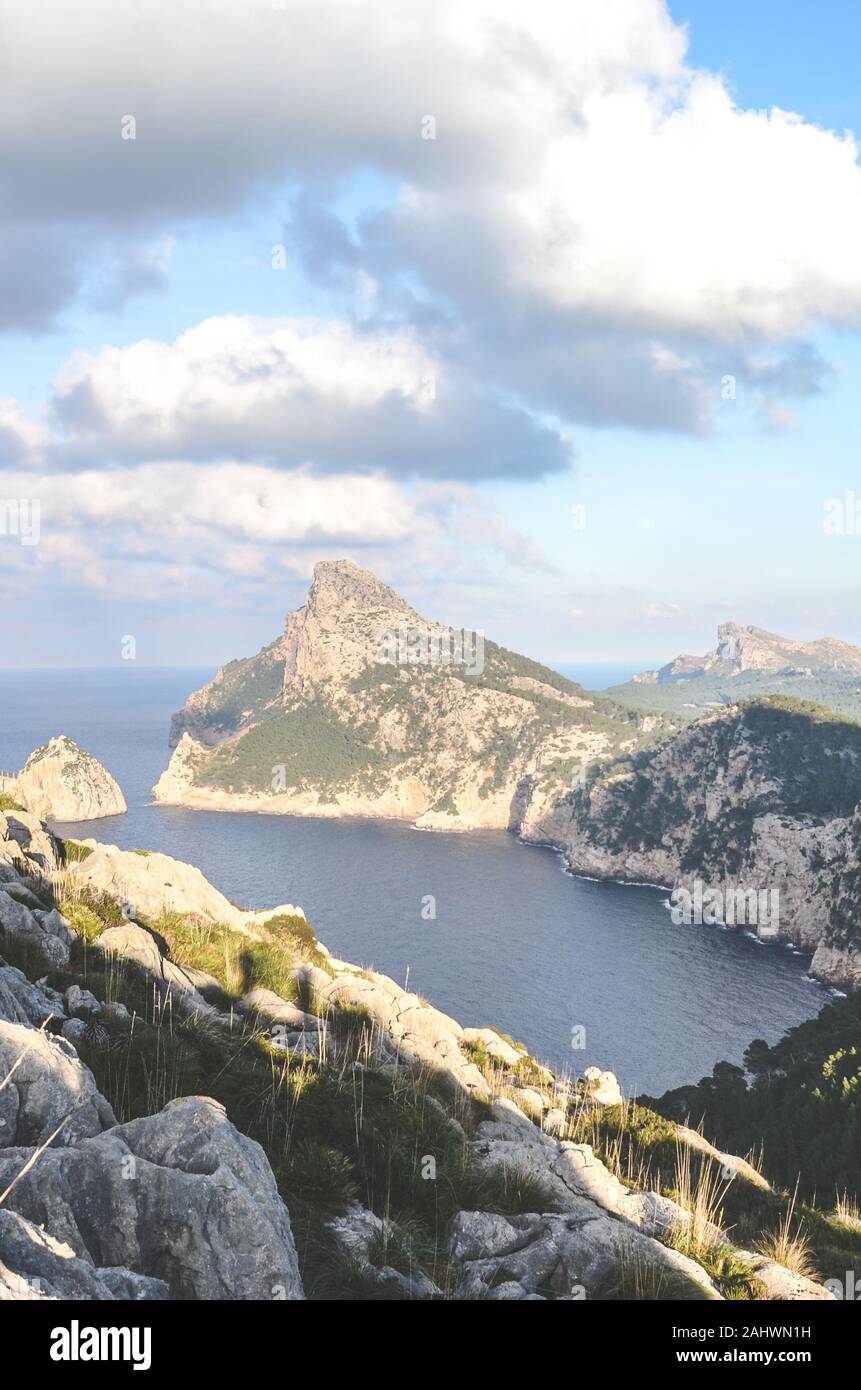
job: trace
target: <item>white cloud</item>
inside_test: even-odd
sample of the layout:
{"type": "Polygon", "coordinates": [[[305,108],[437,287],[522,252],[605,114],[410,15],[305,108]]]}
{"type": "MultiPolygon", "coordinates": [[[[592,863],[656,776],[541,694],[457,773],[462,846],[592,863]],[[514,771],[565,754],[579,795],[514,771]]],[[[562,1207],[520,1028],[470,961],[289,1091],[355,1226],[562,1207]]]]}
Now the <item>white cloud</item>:
{"type": "Polygon", "coordinates": [[[443,565],[450,573],[461,563],[480,568],[494,558],[514,561],[523,568],[547,567],[536,547],[506,529],[492,504],[462,486],[435,485],[413,493],[381,474],[313,476],[308,470],[285,471],[263,465],[233,462],[205,464],[171,461],[114,469],[108,477],[96,468],[65,475],[4,471],[0,485],[1,495],[40,502],[39,544],[27,548],[8,538],[0,548],[0,566],[56,587],[59,574],[76,586],[137,596],[142,579],[150,596],[169,597],[179,575],[206,574],[227,585],[233,577],[270,590],[287,576],[307,576],[315,559],[347,553],[377,569],[410,575],[420,566],[443,565]]]}
{"type": "Polygon", "coordinates": [[[59,416],[71,424],[144,449],[177,448],[203,434],[282,430],[297,432],[296,418],[311,411],[330,412],[372,411],[393,395],[425,414],[433,406],[432,386],[440,368],[408,331],[365,337],[346,324],[296,320],[264,321],[236,315],[208,319],[180,335],[172,344],[145,339],[124,348],[107,346],[93,353],[77,352],[58,374],[55,403],[59,416]]]}
{"type": "MultiPolygon", "coordinates": [[[[6,17],[4,82],[0,85],[0,151],[12,217],[6,236],[4,309],[9,322],[44,323],[78,288],[88,257],[116,256],[191,219],[237,214],[264,190],[297,193],[296,245],[311,227],[307,264],[327,273],[342,259],[352,306],[363,316],[395,304],[408,313],[401,276],[405,270],[446,308],[449,337],[438,322],[433,350],[459,376],[569,418],[691,429],[707,428],[722,372],[755,379],[751,347],[861,320],[861,183],[854,142],[774,108],[769,114],[737,109],[721,78],[685,66],[685,34],[658,0],[438,0],[430,10],[425,0],[285,0],[283,7],[222,0],[150,0],[145,9],[98,0],[43,0],[37,11],[23,7],[6,17]],[[346,178],[371,167],[402,188],[394,208],[363,228],[345,228],[325,209],[346,178]],[[121,117],[136,115],[137,139],[120,139],[121,117]],[[422,118],[435,116],[436,140],[421,139],[422,118]]],[[[811,362],[794,389],[815,389],[820,367],[811,362]]],[[[142,268],[132,265],[117,292],[139,288],[142,268]]],[[[428,305],[411,306],[417,323],[428,305]]]]}
{"type": "Polygon", "coordinates": [[[371,331],[342,321],[256,318],[229,315],[205,320],[169,343],[150,340],[75,354],[59,373],[53,403],[63,434],[54,440],[54,457],[78,461],[98,450],[107,460],[182,456],[190,458],[264,458],[291,465],[312,463],[319,469],[373,467],[432,476],[518,474],[562,468],[569,459],[569,445],[557,432],[535,425],[524,411],[475,394],[409,328],[371,331]]]}
{"type": "Polygon", "coordinates": [[[48,431],[40,424],[25,417],[18,402],[12,398],[1,398],[0,403],[0,465],[16,465],[38,460],[49,439],[48,431]]]}

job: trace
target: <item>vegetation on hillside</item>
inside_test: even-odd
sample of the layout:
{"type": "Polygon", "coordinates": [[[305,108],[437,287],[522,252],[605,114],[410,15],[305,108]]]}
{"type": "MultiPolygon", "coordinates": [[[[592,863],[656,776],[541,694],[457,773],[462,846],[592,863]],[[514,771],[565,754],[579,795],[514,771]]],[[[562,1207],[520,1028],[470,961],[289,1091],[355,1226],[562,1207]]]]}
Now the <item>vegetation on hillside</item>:
{"type": "MultiPolygon", "coordinates": [[[[280,704],[283,676],[283,662],[277,655],[280,638],[253,656],[232,661],[222,668],[216,681],[212,682],[208,689],[205,707],[205,722],[226,736],[238,728],[277,709],[280,704]]],[[[171,739],[175,743],[186,726],[185,714],[181,710],[173,719],[171,739]]],[[[194,714],[189,725],[194,734],[194,714]]]]}
{"type": "Polygon", "coordinates": [[[811,676],[789,675],[768,672],[746,671],[732,677],[707,674],[672,683],[646,684],[631,681],[607,689],[606,696],[641,710],[676,713],[685,718],[696,718],[710,708],[724,706],[767,695],[778,695],[816,703],[830,709],[840,716],[851,719],[861,719],[861,683],[857,676],[841,676],[835,673],[815,672],[811,676]]]}
{"type": "MultiPolygon", "coordinates": [[[[511,729],[489,712],[481,733],[486,742],[487,754],[472,754],[485,771],[479,794],[487,796],[504,786],[516,761],[525,763],[554,738],[578,733],[602,735],[611,759],[626,747],[649,748],[683,724],[672,716],[650,720],[610,699],[589,696],[580,685],[532,660],[485,641],[483,672],[475,676],[456,666],[437,667],[419,663],[397,667],[372,660],[347,683],[348,694],[358,702],[347,711],[321,694],[283,706],[277,702],[257,708],[255,725],[218,748],[196,777],[198,784],[234,792],[312,789],[331,795],[349,790],[365,794],[381,793],[394,772],[410,770],[434,778],[434,758],[449,751],[441,739],[438,702],[452,681],[477,689],[516,695],[524,712],[522,725],[511,729]],[[402,734],[396,745],[382,734],[380,724],[393,718],[402,734]],[[534,687],[514,684],[518,679],[536,683],[534,687]]],[[[566,786],[579,764],[575,756],[546,757],[541,774],[543,783],[566,786]]],[[[242,694],[243,663],[233,663],[230,680],[234,707],[254,705],[255,690],[242,694]]],[[[444,775],[438,775],[438,797],[448,797],[454,789],[444,775]]],[[[219,712],[227,711],[223,695],[219,694],[219,712]]]]}
{"type": "Polygon", "coordinates": [[[861,1200],[861,996],[856,995],[829,1003],[818,1016],[791,1029],[771,1048],[762,1040],[752,1041],[744,1056],[745,1069],[719,1061],[710,1077],[668,1092],[649,1104],[666,1117],[702,1125],[707,1136],[720,1147],[735,1152],[762,1151],[764,1171],[777,1182],[791,1187],[798,1180],[801,1196],[823,1202],[846,1193],[857,1201],[861,1200]]]}
{"type": "Polygon", "coordinates": [[[373,774],[385,764],[385,757],[355,731],[350,729],[319,701],[310,701],[287,709],[280,709],[269,718],[262,721],[235,742],[216,749],[199,780],[207,785],[233,791],[294,789],[306,784],[325,790],[340,789],[355,779],[367,785],[373,774]]]}
{"type": "Polygon", "coordinates": [[[606,786],[599,820],[588,800],[571,799],[574,818],[584,834],[596,838],[610,849],[655,850],[678,832],[685,840],[682,868],[731,874],[737,871],[749,846],[755,818],[772,813],[822,820],[850,815],[861,798],[861,726],[817,705],[784,697],[762,697],[723,714],[691,724],[667,744],[629,755],[626,778],[606,786]],[[721,777],[728,793],[719,814],[704,815],[705,796],[721,777]],[[743,769],[730,778],[733,761],[743,769]]]}

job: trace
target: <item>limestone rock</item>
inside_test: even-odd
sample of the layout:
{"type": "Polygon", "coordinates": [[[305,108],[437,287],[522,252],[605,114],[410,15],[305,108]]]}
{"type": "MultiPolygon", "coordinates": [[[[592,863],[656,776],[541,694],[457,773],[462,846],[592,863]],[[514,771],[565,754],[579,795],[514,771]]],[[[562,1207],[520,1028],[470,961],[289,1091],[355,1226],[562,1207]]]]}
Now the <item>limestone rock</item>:
{"type": "Polygon", "coordinates": [[[28,1026],[0,1021],[0,1080],[7,1082],[0,1091],[0,1144],[7,1146],[37,1145],[48,1139],[62,1122],[66,1122],[53,1142],[59,1147],[96,1135],[117,1122],[112,1109],[98,1090],[93,1075],[68,1041],[56,1038],[28,1026]]]}
{"type": "Polygon", "coordinates": [[[698,1131],[677,1123],[675,1127],[678,1140],[715,1160],[725,1171],[727,1178],[737,1177],[765,1192],[769,1192],[773,1190],[768,1181],[745,1159],[719,1150],[698,1131]]]}
{"type": "Polygon", "coordinates": [[[168,766],[161,775],[152,789],[155,800],[162,804],[177,804],[181,802],[193,784],[196,775],[205,765],[208,757],[206,748],[194,740],[188,731],[184,731],[172,753],[168,766]]]}
{"type": "Polygon", "coordinates": [[[65,995],[67,1010],[70,1014],[76,1014],[82,1012],[89,1013],[102,1013],[102,1005],[92,992],[74,984],[67,989],[65,995]]]}
{"type": "MultiPolygon", "coordinates": [[[[422,828],[446,831],[483,827],[517,828],[524,789],[535,779],[558,799],[571,789],[552,769],[569,760],[588,762],[613,748],[611,733],[591,720],[594,702],[578,685],[534,664],[525,676],[522,662],[502,648],[493,647],[493,682],[482,682],[485,658],[483,634],[458,631],[423,617],[378,578],[347,560],[317,563],[305,605],[287,615],[283,635],[254,656],[228,663],[209,684],[192,693],[172,721],[171,742],[176,747],[168,768],[153,790],[157,801],[198,807],[334,817],[366,815],[408,818],[422,828]],[[367,748],[367,767],[333,773],[322,758],[320,768],[299,774],[285,763],[283,780],[265,767],[252,769],[241,756],[244,739],[267,720],[288,723],[311,702],[321,712],[335,746],[365,725],[376,728],[372,746],[367,748]],[[496,761],[501,740],[513,751],[504,768],[496,761]],[[541,716],[555,706],[562,720],[552,728],[541,716]],[[375,753],[384,755],[385,777],[377,773],[375,753]],[[396,689],[406,698],[390,699],[396,689]]],[[[634,746],[661,715],[619,719],[612,732],[634,746]]]]}
{"type": "Polygon", "coordinates": [[[45,1231],[12,1211],[0,1208],[0,1301],[17,1300],[108,1301],[117,1300],[140,1301],[163,1300],[169,1296],[168,1286],[163,1280],[142,1275],[122,1267],[96,1269],[88,1260],[77,1257],[71,1247],[53,1238],[45,1231]]]}
{"type": "Polygon", "coordinates": [[[855,947],[827,944],[823,941],[817,945],[811,965],[811,974],[816,978],[841,990],[854,990],[861,987],[861,951],[855,947]]]}
{"type": "Polygon", "coordinates": [[[635,1266],[643,1277],[649,1277],[664,1298],[687,1296],[712,1301],[721,1299],[704,1270],[695,1262],[607,1214],[586,1199],[577,1198],[566,1215],[537,1213],[510,1217],[484,1212],[459,1212],[452,1222],[449,1241],[452,1264],[460,1271],[455,1297],[495,1301],[550,1296],[560,1299],[592,1298],[609,1292],[624,1276],[625,1270],[635,1266]]]}
{"type": "Polygon", "coordinates": [[[91,840],[83,841],[93,852],[73,866],[73,873],[78,881],[98,891],[109,893],[125,904],[127,915],[133,918],[141,914],[155,920],[165,911],[194,914],[253,936],[257,935],[255,928],[272,916],[282,913],[304,917],[301,909],[288,905],[262,912],[246,912],[238,908],[213,886],[196,867],[157,852],[141,854],[91,840]]]}
{"type": "Polygon", "coordinates": [[[58,841],[37,815],[24,810],[0,812],[0,883],[19,878],[21,874],[49,874],[59,869],[63,861],[62,851],[58,841]]]}
{"type": "Polygon", "coordinates": [[[467,1060],[461,1048],[463,1031],[458,1023],[417,996],[401,989],[392,979],[375,972],[362,972],[344,962],[333,959],[331,963],[337,974],[318,990],[319,1004],[365,1010],[373,1021],[384,1044],[410,1065],[429,1065],[450,1077],[453,1083],[474,1094],[484,1096],[489,1090],[478,1068],[467,1060]]]}
{"type": "Polygon", "coordinates": [[[104,1013],[107,1018],[118,1023],[123,1024],[130,1022],[132,1016],[128,1008],[121,1001],[107,1001],[104,1006],[104,1013]]]}
{"type": "MultiPolygon", "coordinates": [[[[303,1293],[288,1212],[279,1195],[271,1169],[260,1146],[234,1129],[220,1104],[200,1096],[172,1101],[158,1114],[129,1122],[63,1149],[49,1148],[11,1190],[5,1207],[44,1229],[51,1238],[70,1247],[76,1257],[99,1268],[120,1266],[166,1282],[172,1298],[287,1300],[302,1299],[303,1293]]],[[[0,1191],[20,1171],[32,1152],[27,1148],[0,1152],[0,1191]]]]}
{"type": "Polygon", "coordinates": [[[307,1013],[294,1004],[283,999],[272,991],[259,987],[248,992],[243,996],[242,1003],[246,1011],[260,1015],[270,1023],[279,1023],[301,1030],[316,1030],[321,1022],[315,1015],[307,1013]]]}
{"type": "Polygon", "coordinates": [[[490,1172],[521,1173],[538,1183],[560,1211],[577,1210],[579,1202],[584,1198],[650,1236],[658,1236],[670,1229],[687,1226],[690,1217],[679,1205],[660,1194],[629,1189],[597,1158],[590,1145],[556,1139],[533,1124],[510,1099],[502,1098],[493,1103],[490,1120],[482,1121],[470,1146],[476,1168],[490,1172]]]}
{"type": "Polygon", "coordinates": [[[588,1099],[597,1104],[603,1106],[612,1106],[622,1103],[624,1098],[616,1076],[610,1071],[603,1071],[594,1065],[586,1068],[583,1074],[588,1087],[588,1099]]]}
{"type": "Polygon", "coordinates": [[[187,971],[162,955],[152,933],[130,921],[120,926],[109,928],[98,937],[95,947],[105,954],[130,963],[144,971],[156,981],[164,999],[171,998],[183,1012],[215,1017],[218,1012],[203,999],[187,971]]]}
{"type": "MultiPolygon", "coordinates": [[[[827,725],[828,761],[846,770],[827,796],[813,771],[803,772],[806,754],[798,750],[806,736],[796,714],[775,708],[771,717],[780,724],[780,736],[762,733],[754,707],[741,704],[707,714],[646,754],[635,772],[613,776],[585,785],[575,797],[564,800],[528,797],[518,822],[522,839],[559,847],[573,871],[596,877],[652,884],[689,891],[697,880],[720,895],[715,920],[757,931],[765,941],[787,941],[813,954],[812,975],[844,990],[861,984],[861,954],[854,934],[861,904],[861,764],[852,725],[827,725]]],[[[818,762],[811,752],[810,769],[818,762]]]]}
{"type": "Polygon", "coordinates": [[[85,1020],[80,1018],[69,1018],[64,1021],[62,1025],[61,1032],[62,1036],[77,1048],[84,1041],[87,1030],[87,1024],[85,1020]]]}
{"type": "Polygon", "coordinates": [[[738,1254],[749,1261],[754,1272],[756,1282],[761,1286],[768,1300],[806,1301],[835,1300],[835,1295],[826,1287],[754,1252],[739,1249],[738,1254]]]}
{"type": "Polygon", "coordinates": [[[97,760],[64,735],[51,738],[48,744],[38,748],[31,753],[17,779],[17,791],[28,810],[40,816],[62,821],[82,821],[125,813],[127,806],[121,790],[112,776],[97,760]]]}
{"type": "MultiPolygon", "coordinates": [[[[303,962],[292,970],[291,975],[303,989],[309,993],[314,1002],[314,1008],[321,991],[329,985],[331,978],[326,972],[318,966],[303,962]]],[[[322,948],[318,945],[318,951],[322,948]]]]}
{"type": "Polygon", "coordinates": [[[0,889],[0,928],[12,938],[23,939],[41,952],[47,964],[53,968],[61,968],[67,964],[75,936],[67,922],[56,909],[35,911],[26,907],[8,894],[4,889],[0,889]]]}
{"type": "Polygon", "coordinates": [[[508,1066],[515,1067],[523,1062],[523,1055],[502,1037],[493,1028],[465,1028],[462,1033],[463,1041],[467,1043],[478,1043],[489,1056],[503,1063],[508,1066]]]}
{"type": "Polygon", "coordinates": [[[540,1122],[547,1105],[546,1098],[538,1091],[530,1087],[522,1087],[517,1090],[516,1097],[516,1104],[532,1119],[540,1122]]]}
{"type": "Polygon", "coordinates": [[[403,1271],[384,1261],[386,1250],[389,1246],[393,1257],[397,1248],[403,1260],[403,1251],[408,1248],[408,1242],[395,1225],[385,1222],[373,1212],[352,1203],[346,1213],[327,1222],[325,1226],[358,1270],[363,1281],[381,1291],[395,1290],[405,1298],[422,1300],[436,1297],[440,1291],[419,1265],[408,1258],[408,1271],[403,1271]]]}
{"type": "Polygon", "coordinates": [[[49,1017],[61,1018],[65,1017],[65,1000],[58,992],[30,982],[20,970],[12,966],[0,965],[0,1019],[11,1023],[28,1024],[38,1029],[49,1017]]]}

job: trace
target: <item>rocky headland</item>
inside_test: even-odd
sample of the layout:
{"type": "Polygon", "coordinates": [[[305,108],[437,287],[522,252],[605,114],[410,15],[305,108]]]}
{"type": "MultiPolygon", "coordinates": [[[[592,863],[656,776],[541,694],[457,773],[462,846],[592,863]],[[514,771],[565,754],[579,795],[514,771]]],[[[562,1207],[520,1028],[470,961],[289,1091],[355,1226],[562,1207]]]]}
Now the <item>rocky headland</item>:
{"type": "Polygon", "coordinates": [[[407,818],[425,829],[516,828],[523,788],[529,783],[535,795],[560,796],[598,759],[642,749],[679,725],[671,718],[641,714],[585,692],[578,684],[475,633],[468,639],[426,619],[377,578],[346,560],[317,564],[305,607],[288,615],[283,636],[254,657],[229,663],[210,684],[193,693],[172,722],[173,757],[153,790],[157,802],[201,808],[274,812],[332,817],[362,815],[407,818]]]}

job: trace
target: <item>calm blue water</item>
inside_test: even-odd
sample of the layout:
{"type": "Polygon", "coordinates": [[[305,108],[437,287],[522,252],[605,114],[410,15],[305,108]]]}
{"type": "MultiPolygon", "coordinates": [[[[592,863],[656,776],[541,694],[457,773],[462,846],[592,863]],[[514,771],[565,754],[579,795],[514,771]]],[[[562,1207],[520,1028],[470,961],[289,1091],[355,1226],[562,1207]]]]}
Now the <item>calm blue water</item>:
{"type": "Polygon", "coordinates": [[[658,660],[618,661],[547,663],[566,677],[581,684],[585,689],[593,691],[603,691],[610,687],[630,681],[634,674],[659,668],[667,658],[658,660]]]}
{"type": "Polygon", "coordinates": [[[557,1067],[578,1070],[592,1062],[616,1070],[626,1090],[658,1091],[706,1075],[718,1059],[737,1061],[753,1036],[775,1042],[785,1028],[817,1013],[828,992],[805,977],[806,961],[785,948],[764,947],[739,932],[673,924],[657,890],[580,880],[564,872],[553,851],[521,845],[506,832],[422,833],[400,823],[187,811],[148,805],[150,788],[167,763],[169,716],[213,671],[126,668],[64,672],[0,672],[0,769],[17,770],[33,747],[62,731],[100,759],[119,780],[129,805],[129,814],[64,828],[120,845],[160,850],[195,864],[239,905],[258,907],[287,901],[301,904],[322,940],[334,953],[392,975],[468,1025],[493,1024],[527,1043],[531,1051],[557,1067]],[[571,1029],[586,1026],[586,1050],[571,1051],[571,1029]],[[422,898],[436,897],[437,920],[422,920],[422,898]]]}

